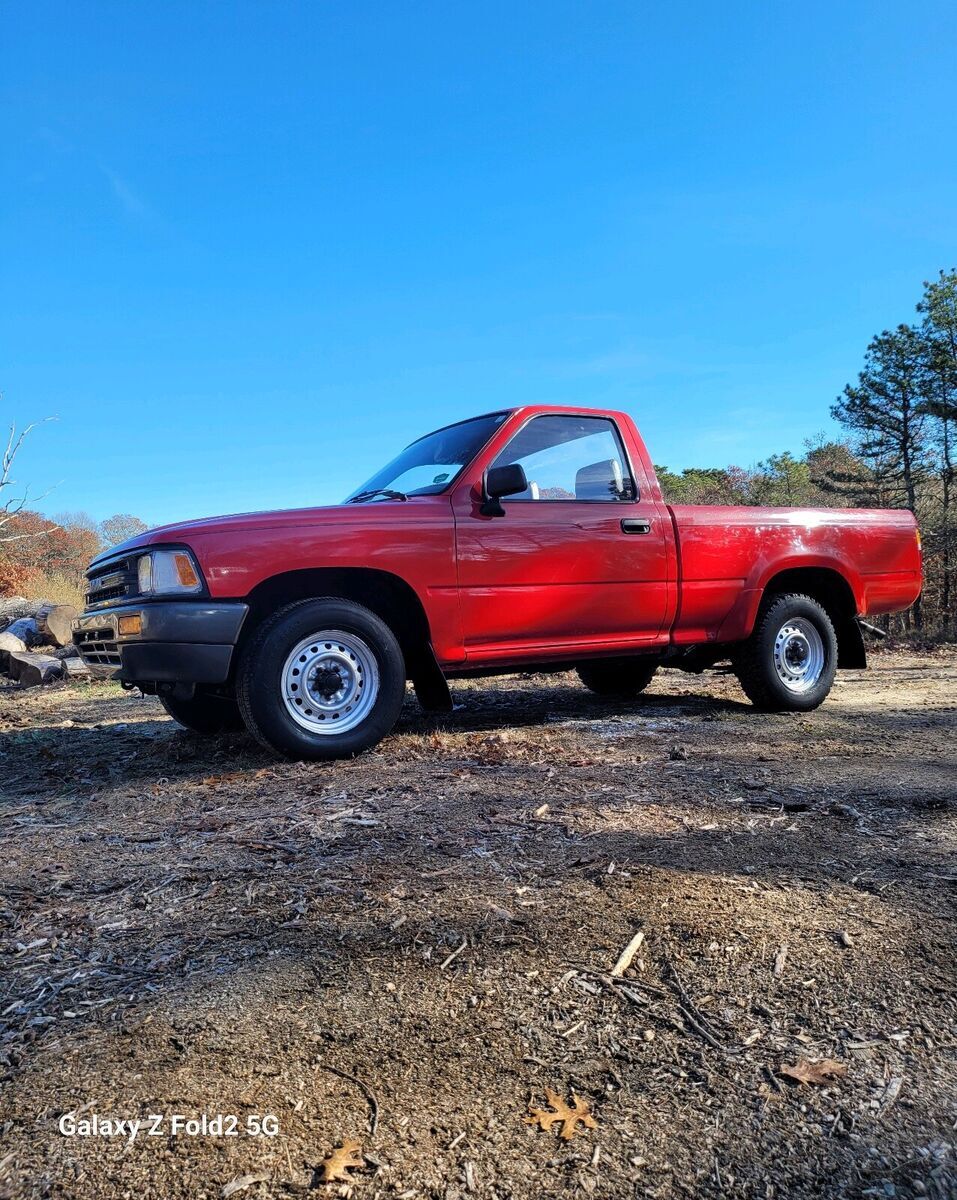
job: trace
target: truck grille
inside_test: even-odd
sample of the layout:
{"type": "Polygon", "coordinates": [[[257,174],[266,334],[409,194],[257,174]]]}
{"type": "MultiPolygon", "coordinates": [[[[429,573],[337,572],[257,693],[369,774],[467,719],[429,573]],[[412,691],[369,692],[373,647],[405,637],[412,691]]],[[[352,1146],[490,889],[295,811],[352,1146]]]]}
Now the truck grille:
{"type": "Polygon", "coordinates": [[[121,664],[121,656],[111,628],[87,629],[75,633],[75,643],[83,661],[92,666],[106,666],[119,668],[121,664]]]}
{"type": "Polygon", "coordinates": [[[87,609],[99,607],[129,598],[138,594],[136,556],[112,559],[92,566],[87,572],[88,588],[85,599],[87,609]]]}

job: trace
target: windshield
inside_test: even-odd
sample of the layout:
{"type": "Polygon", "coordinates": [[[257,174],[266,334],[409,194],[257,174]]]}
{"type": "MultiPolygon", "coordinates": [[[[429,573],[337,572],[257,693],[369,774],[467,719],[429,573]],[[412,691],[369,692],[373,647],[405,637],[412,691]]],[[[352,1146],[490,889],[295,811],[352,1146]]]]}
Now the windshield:
{"type": "Polygon", "coordinates": [[[383,493],[393,493],[393,498],[438,494],[449,486],[481,449],[509,414],[501,412],[468,420],[431,433],[412,443],[395,458],[347,497],[346,502],[362,499],[380,499],[383,493]]]}

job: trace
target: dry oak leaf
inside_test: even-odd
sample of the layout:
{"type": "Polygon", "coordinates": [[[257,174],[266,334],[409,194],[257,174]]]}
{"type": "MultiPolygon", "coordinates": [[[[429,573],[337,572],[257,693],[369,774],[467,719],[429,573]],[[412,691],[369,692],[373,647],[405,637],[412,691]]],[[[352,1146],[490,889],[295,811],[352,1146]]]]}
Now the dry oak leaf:
{"type": "Polygon", "coordinates": [[[545,1092],[547,1103],[553,1111],[528,1106],[530,1114],[524,1118],[526,1124],[537,1125],[544,1131],[548,1132],[555,1123],[562,1122],[560,1137],[567,1142],[572,1138],[580,1121],[588,1129],[596,1129],[597,1123],[587,1103],[572,1092],[573,1107],[569,1107],[560,1095],[546,1087],[545,1092]]]}
{"type": "Polygon", "coordinates": [[[340,1146],[329,1154],[320,1166],[320,1178],[322,1183],[341,1182],[353,1182],[353,1177],[346,1172],[364,1167],[365,1163],[361,1153],[361,1143],[350,1139],[343,1139],[340,1146]]]}
{"type": "Polygon", "coordinates": [[[813,1062],[801,1057],[793,1066],[783,1065],[779,1070],[780,1075],[800,1083],[811,1085],[825,1085],[841,1078],[847,1074],[847,1065],[831,1059],[825,1059],[813,1062]]]}

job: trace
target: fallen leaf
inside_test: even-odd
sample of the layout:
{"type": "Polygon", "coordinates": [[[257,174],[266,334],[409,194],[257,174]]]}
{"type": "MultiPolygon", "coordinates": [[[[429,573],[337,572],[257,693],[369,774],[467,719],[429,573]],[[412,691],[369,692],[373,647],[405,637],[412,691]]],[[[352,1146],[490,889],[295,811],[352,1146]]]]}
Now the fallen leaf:
{"type": "Polygon", "coordinates": [[[801,1058],[792,1066],[783,1065],[779,1071],[780,1075],[800,1083],[811,1085],[825,1085],[845,1076],[847,1072],[847,1066],[834,1060],[828,1059],[813,1061],[801,1058]]]}
{"type": "Polygon", "coordinates": [[[596,1129],[597,1123],[592,1115],[588,1104],[572,1093],[573,1106],[569,1107],[561,1096],[546,1087],[545,1092],[547,1103],[554,1112],[529,1106],[530,1115],[524,1118],[526,1123],[539,1126],[541,1130],[548,1132],[557,1122],[563,1122],[559,1137],[567,1141],[573,1137],[579,1121],[588,1129],[596,1129]]]}
{"type": "Polygon", "coordinates": [[[365,1167],[365,1163],[361,1153],[361,1143],[350,1139],[343,1139],[340,1147],[332,1151],[320,1166],[320,1177],[322,1182],[353,1182],[353,1177],[345,1172],[365,1167]]]}

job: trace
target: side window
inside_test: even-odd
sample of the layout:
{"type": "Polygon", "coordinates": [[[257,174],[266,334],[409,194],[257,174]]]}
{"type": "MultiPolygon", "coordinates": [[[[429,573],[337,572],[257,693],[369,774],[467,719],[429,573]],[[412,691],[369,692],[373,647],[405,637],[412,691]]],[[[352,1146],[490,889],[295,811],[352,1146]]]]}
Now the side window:
{"type": "Polygon", "coordinates": [[[565,500],[619,502],[637,500],[637,492],[618,433],[611,421],[601,418],[557,414],[532,418],[505,447],[492,465],[496,467],[517,464],[523,467],[529,483],[528,491],[509,498],[509,502],[526,500],[545,501],[565,500]]]}

